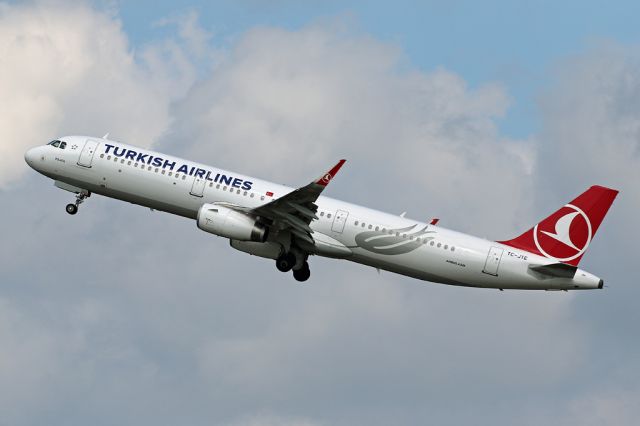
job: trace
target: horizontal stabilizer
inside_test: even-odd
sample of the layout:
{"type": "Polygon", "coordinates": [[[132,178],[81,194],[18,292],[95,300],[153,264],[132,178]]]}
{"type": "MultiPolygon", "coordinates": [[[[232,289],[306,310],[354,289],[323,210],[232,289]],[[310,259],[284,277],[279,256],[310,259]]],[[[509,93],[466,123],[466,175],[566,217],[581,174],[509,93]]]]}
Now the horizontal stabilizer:
{"type": "Polygon", "coordinates": [[[529,268],[534,271],[551,277],[564,278],[573,278],[576,272],[577,267],[563,263],[553,263],[555,264],[541,265],[530,265],[529,268]]]}

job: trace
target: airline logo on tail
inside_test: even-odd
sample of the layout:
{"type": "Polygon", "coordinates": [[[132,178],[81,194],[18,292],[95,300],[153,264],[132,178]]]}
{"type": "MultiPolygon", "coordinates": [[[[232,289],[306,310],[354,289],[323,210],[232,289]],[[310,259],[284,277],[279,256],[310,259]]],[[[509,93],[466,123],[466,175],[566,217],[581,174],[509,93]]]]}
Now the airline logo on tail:
{"type": "Polygon", "coordinates": [[[566,262],[575,259],[583,254],[588,247],[592,237],[592,228],[591,223],[587,215],[579,208],[571,204],[567,204],[543,223],[535,226],[533,232],[535,245],[541,253],[547,257],[554,258],[559,261],[566,262]]]}
{"type": "Polygon", "coordinates": [[[526,232],[516,238],[501,243],[574,266],[577,266],[618,193],[616,190],[600,186],[592,186],[592,187],[526,232]]]}

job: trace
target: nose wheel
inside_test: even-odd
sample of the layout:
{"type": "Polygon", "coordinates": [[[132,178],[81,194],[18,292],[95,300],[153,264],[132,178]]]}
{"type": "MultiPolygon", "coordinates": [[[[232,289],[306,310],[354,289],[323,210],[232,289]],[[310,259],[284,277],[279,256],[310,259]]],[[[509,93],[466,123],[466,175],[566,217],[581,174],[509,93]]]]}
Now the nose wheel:
{"type": "Polygon", "coordinates": [[[90,197],[90,193],[86,193],[82,192],[77,194],[75,203],[73,203],[67,204],[65,208],[67,213],[71,215],[75,215],[78,212],[79,206],[89,195],[90,197]]]}
{"type": "Polygon", "coordinates": [[[78,206],[70,203],[66,205],[66,212],[71,215],[75,215],[76,214],[78,210],[78,206]]]}

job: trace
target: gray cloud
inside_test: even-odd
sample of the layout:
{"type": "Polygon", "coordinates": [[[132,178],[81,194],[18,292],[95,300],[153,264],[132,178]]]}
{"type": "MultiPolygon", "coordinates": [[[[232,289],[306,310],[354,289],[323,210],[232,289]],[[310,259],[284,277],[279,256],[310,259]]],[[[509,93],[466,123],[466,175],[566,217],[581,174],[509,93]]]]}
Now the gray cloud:
{"type": "MultiPolygon", "coordinates": [[[[275,270],[273,263],[231,250],[226,241],[198,231],[194,222],[93,196],[72,219],[62,209],[71,197],[32,172],[22,179],[23,167],[6,174],[2,216],[0,330],[0,423],[17,424],[247,424],[440,424],[514,424],[524,415],[547,422],[578,423],[587,412],[609,418],[621,403],[620,424],[636,415],[630,403],[638,392],[631,380],[640,370],[633,360],[632,321],[619,332],[620,321],[634,319],[631,282],[599,293],[575,294],[480,291],[428,284],[344,262],[312,258],[312,280],[303,286],[275,270]],[[621,368],[606,366],[617,358],[621,368]]],[[[411,216],[443,215],[445,226],[501,237],[522,228],[596,179],[636,193],[615,166],[633,178],[634,156],[617,154],[618,144],[633,145],[633,97],[624,97],[640,73],[626,60],[630,52],[609,47],[604,50],[625,66],[597,68],[600,50],[561,65],[557,83],[564,95],[542,97],[545,129],[529,141],[513,141],[501,135],[494,121],[508,110],[508,94],[497,84],[469,89],[462,78],[444,69],[426,72],[412,68],[399,48],[326,22],[291,31],[272,28],[254,29],[238,40],[206,76],[195,82],[198,67],[187,37],[201,47],[203,33],[187,15],[182,38],[147,47],[142,55],[132,55],[117,20],[81,6],[69,11],[108,29],[108,44],[120,59],[99,79],[80,78],[58,89],[62,114],[55,119],[34,115],[33,145],[66,127],[94,133],[105,123],[119,125],[114,137],[136,144],[152,144],[167,151],[274,180],[303,184],[342,155],[352,160],[330,187],[332,195],[388,210],[409,210],[411,216]],[[105,106],[76,112],[69,100],[111,78],[137,83],[132,93],[107,85],[118,106],[105,115],[105,106]],[[597,119],[599,129],[610,136],[575,146],[573,141],[591,135],[582,128],[597,119]],[[598,114],[599,92],[612,108],[598,114]],[[165,68],[154,67],[164,56],[175,59],[165,68]],[[158,111],[145,111],[151,99],[159,101],[158,111]],[[125,105],[138,106],[141,115],[127,114],[125,105]],[[595,67],[601,77],[589,79],[595,67]]],[[[629,242],[630,206],[620,203],[613,212],[620,218],[607,220],[584,265],[621,283],[631,274],[631,253],[620,256],[606,249],[629,242]]],[[[3,8],[0,31],[18,31],[15,23],[57,14],[37,6],[3,8]]],[[[16,89],[16,99],[30,97],[35,88],[16,89]]],[[[90,46],[100,41],[93,33],[79,33],[90,46]]],[[[89,61],[95,53],[79,49],[76,57],[89,61]]],[[[23,147],[2,145],[17,159],[23,147]]],[[[16,76],[7,74],[4,85],[15,84],[16,76]]],[[[12,107],[2,99],[0,111],[12,107]]]]}

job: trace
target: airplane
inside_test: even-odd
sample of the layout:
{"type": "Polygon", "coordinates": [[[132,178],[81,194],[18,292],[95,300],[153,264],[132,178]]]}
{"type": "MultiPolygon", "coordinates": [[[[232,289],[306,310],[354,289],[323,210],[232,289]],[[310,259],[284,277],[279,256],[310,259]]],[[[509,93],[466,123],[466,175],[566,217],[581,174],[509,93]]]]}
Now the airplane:
{"type": "Polygon", "coordinates": [[[302,282],[310,278],[309,255],[346,260],[430,282],[460,286],[499,289],[558,290],[603,289],[603,279],[581,269],[578,265],[619,191],[601,186],[592,186],[576,198],[516,238],[500,241],[491,241],[439,227],[437,218],[426,223],[341,201],[321,195],[346,161],[342,160],[317,179],[302,187],[292,188],[108,139],[82,136],[66,136],[29,150],[24,154],[27,165],[53,181],[56,187],[76,194],[76,201],[65,206],[68,214],[75,215],[80,205],[93,193],[196,220],[198,229],[229,239],[231,247],[252,255],[274,260],[278,271],[292,272],[295,280],[302,282]]]}

